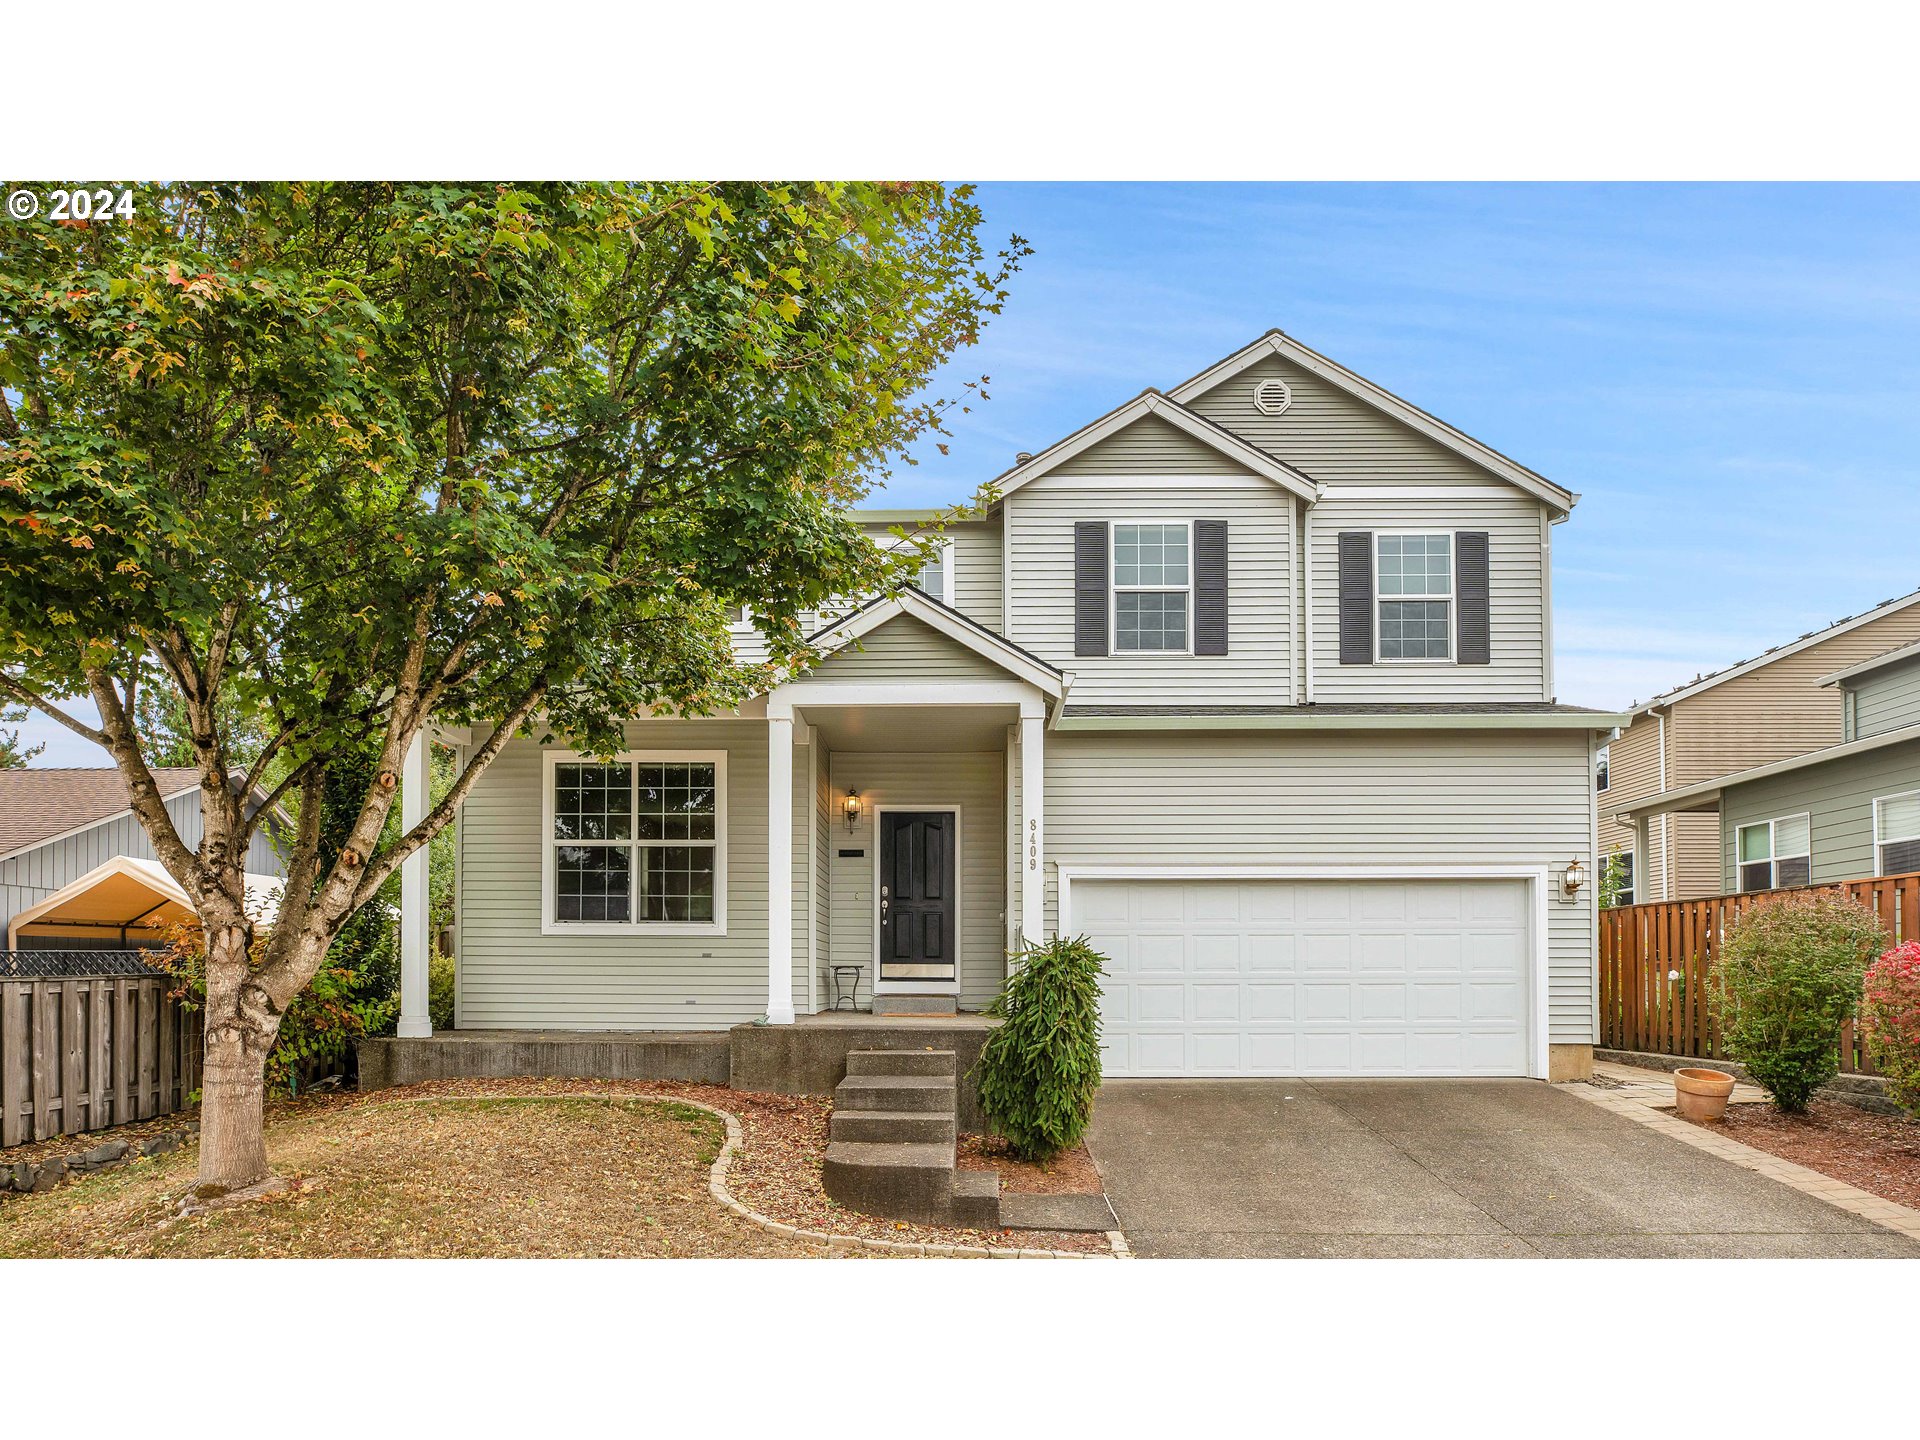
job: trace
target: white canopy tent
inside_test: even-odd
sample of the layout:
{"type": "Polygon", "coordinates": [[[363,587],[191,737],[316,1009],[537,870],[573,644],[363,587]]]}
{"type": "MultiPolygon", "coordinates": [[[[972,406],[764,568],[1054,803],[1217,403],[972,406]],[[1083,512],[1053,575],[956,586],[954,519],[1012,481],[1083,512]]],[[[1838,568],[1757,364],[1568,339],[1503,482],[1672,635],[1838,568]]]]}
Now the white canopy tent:
{"type": "MultiPolygon", "coordinates": [[[[158,861],[125,856],[115,856],[13,917],[8,926],[7,947],[18,950],[24,937],[40,943],[61,939],[98,939],[116,934],[122,946],[160,943],[168,928],[194,916],[191,900],[158,861]]],[[[245,876],[246,909],[256,920],[270,916],[277,905],[282,882],[281,878],[250,873],[245,876]]]]}

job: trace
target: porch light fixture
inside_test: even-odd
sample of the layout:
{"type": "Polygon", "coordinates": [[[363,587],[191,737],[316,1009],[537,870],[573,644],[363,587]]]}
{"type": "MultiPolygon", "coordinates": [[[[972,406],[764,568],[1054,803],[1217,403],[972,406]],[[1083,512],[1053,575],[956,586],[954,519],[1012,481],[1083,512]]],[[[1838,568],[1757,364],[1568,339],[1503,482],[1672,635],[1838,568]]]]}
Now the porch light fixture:
{"type": "Polygon", "coordinates": [[[1581,859],[1575,858],[1568,864],[1563,877],[1563,895],[1566,901],[1574,902],[1587,881],[1586,869],[1581,859]]]}
{"type": "Polygon", "coordinates": [[[856,827],[860,815],[862,804],[861,799],[857,791],[849,790],[843,803],[849,832],[852,833],[856,827]]]}

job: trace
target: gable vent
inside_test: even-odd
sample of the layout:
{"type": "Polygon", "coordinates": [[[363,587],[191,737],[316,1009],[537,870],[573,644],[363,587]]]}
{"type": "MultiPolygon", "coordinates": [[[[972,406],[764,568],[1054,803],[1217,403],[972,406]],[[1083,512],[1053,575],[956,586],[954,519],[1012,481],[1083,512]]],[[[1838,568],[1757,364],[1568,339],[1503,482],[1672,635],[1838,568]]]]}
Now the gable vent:
{"type": "Polygon", "coordinates": [[[1254,391],[1254,404],[1260,413],[1276,417],[1285,412],[1292,403],[1291,389],[1285,381],[1277,378],[1270,378],[1259,382],[1254,391]]]}

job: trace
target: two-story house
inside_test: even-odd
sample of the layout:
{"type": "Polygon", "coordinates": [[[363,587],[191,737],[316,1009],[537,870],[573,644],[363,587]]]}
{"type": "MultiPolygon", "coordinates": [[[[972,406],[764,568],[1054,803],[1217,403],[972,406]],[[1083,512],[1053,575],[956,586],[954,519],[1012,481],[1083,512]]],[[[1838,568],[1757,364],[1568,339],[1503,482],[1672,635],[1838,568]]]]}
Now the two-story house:
{"type": "Polygon", "coordinates": [[[1654,800],[1669,791],[1700,787],[1752,769],[1820,751],[1847,738],[1841,691],[1823,682],[1833,672],[1920,639],[1920,591],[1881,604],[1714,673],[1698,677],[1633,708],[1631,723],[1604,749],[1595,776],[1599,794],[1601,855],[1619,857],[1626,881],[1620,903],[1699,898],[1725,893],[1733,851],[1722,846],[1723,818],[1712,802],[1685,809],[1660,808],[1654,800]]]}
{"type": "Polygon", "coordinates": [[[1662,821],[1706,817],[1716,828],[1721,864],[1716,887],[1725,893],[1748,892],[1920,872],[1920,644],[1907,644],[1835,671],[1818,682],[1842,717],[1838,743],[1706,781],[1677,786],[1639,801],[1627,818],[1643,832],[1662,821]]]}
{"type": "MultiPolygon", "coordinates": [[[[1577,1074],[1587,1066],[1595,1030],[1594,748],[1624,717],[1556,704],[1551,643],[1551,540],[1578,497],[1277,331],[1169,391],[1149,390],[1040,452],[1020,457],[979,517],[951,526],[919,589],[852,608],[821,629],[826,660],[723,718],[635,718],[616,764],[515,738],[466,802],[458,847],[458,1027],[687,1031],[802,1020],[852,996],[882,1012],[976,1010],[991,1000],[1024,940],[1086,933],[1110,959],[1102,1010],[1109,1076],[1577,1074]]],[[[906,514],[864,516],[882,544],[906,514]]]]}

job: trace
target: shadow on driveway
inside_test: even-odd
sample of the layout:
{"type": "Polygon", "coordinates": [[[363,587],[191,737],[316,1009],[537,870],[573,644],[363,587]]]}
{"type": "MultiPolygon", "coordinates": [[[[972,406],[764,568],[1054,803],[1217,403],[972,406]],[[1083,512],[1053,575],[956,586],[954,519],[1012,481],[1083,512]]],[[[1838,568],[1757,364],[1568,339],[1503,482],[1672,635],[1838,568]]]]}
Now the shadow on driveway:
{"type": "Polygon", "coordinates": [[[1087,1142],[1129,1243],[1143,1257],[1920,1257],[1920,1243],[1592,1106],[1537,1080],[1251,1080],[1111,1081],[1101,1088],[1087,1142]]]}

